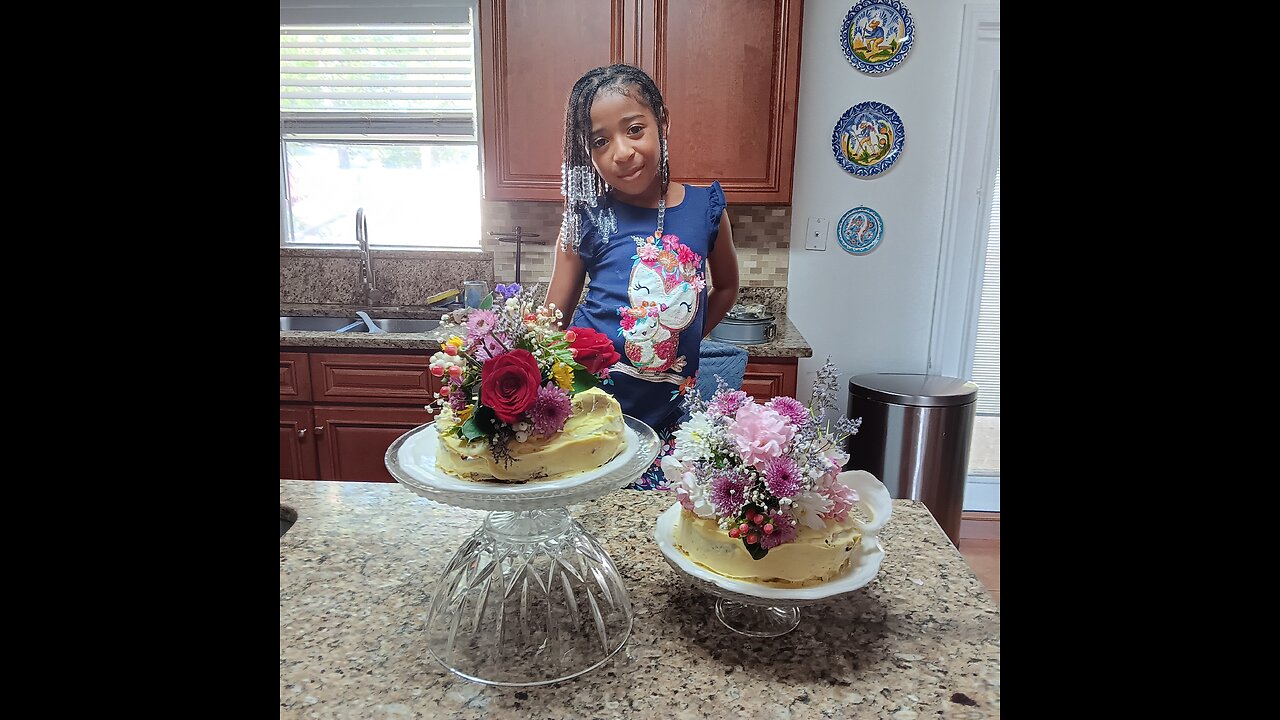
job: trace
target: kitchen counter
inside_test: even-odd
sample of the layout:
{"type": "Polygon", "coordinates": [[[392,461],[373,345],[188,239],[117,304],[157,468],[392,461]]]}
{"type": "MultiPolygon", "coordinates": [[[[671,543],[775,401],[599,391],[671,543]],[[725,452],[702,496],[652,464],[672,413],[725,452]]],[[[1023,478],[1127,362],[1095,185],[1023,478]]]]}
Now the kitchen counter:
{"type": "Polygon", "coordinates": [[[880,534],[887,554],[877,579],[861,590],[831,602],[801,608],[800,626],[779,638],[755,639],[732,633],[714,617],[715,598],[689,588],[666,563],[651,537],[656,517],[674,501],[670,493],[621,490],[568,510],[605,547],[625,579],[633,608],[633,630],[624,648],[604,665],[584,675],[554,685],[522,688],[475,685],[446,672],[427,652],[422,627],[436,580],[456,548],[478,527],[485,513],[439,505],[397,484],[281,480],[281,503],[296,510],[299,518],[280,540],[280,718],[515,718],[793,718],[988,718],[1000,715],[1000,614],[997,606],[921,502],[895,499],[893,516],[880,534]]]}
{"type": "MultiPolygon", "coordinates": [[[[280,331],[280,347],[314,347],[356,349],[440,350],[439,345],[451,335],[463,334],[461,326],[443,325],[438,329],[423,333],[397,333],[375,334],[360,332],[280,331]]],[[[774,338],[766,344],[744,345],[751,357],[769,358],[790,357],[812,357],[812,348],[786,316],[776,315],[777,330],[774,338]]],[[[441,317],[441,313],[384,312],[372,313],[373,317],[420,317],[436,319],[441,317]]],[[[287,308],[282,308],[281,314],[310,315],[319,313],[286,312],[287,308]]],[[[326,313],[333,316],[355,318],[354,310],[349,314],[326,313]]]]}

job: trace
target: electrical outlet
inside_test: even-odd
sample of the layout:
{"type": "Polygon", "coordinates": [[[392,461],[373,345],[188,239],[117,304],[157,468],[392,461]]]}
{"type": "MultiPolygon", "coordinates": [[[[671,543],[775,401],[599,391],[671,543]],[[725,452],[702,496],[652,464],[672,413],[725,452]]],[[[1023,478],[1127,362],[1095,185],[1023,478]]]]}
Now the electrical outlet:
{"type": "Polygon", "coordinates": [[[829,228],[829,224],[827,218],[808,217],[805,245],[806,250],[820,250],[825,251],[827,247],[827,237],[829,228]]]}

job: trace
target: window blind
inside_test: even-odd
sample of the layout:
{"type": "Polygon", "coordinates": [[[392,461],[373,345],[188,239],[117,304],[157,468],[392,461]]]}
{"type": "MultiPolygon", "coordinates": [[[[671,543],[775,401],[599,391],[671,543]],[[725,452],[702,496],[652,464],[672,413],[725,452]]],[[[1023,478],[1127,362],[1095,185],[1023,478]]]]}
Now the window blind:
{"type": "Polygon", "coordinates": [[[405,1],[397,6],[389,3],[316,5],[297,0],[282,0],[280,38],[280,113],[282,137],[352,141],[436,139],[475,140],[475,49],[470,7],[446,7],[405,1]]]}
{"type": "Polygon", "coordinates": [[[977,339],[973,359],[972,379],[980,388],[976,402],[976,412],[981,415],[1000,415],[1000,173],[997,164],[989,221],[987,246],[979,311],[977,339]]]}

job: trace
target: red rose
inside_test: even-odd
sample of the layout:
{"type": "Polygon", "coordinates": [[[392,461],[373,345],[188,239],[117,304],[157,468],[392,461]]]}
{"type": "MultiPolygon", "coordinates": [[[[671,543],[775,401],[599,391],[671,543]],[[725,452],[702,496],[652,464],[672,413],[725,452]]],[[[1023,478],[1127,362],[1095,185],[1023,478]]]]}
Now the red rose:
{"type": "Polygon", "coordinates": [[[570,327],[576,336],[571,345],[575,352],[575,360],[586,368],[588,372],[597,375],[609,368],[621,358],[612,341],[606,335],[589,328],[570,327]]]}
{"type": "Polygon", "coordinates": [[[534,404],[541,381],[541,373],[533,353],[523,349],[515,349],[484,361],[482,370],[481,403],[492,408],[499,419],[509,424],[518,422],[523,414],[534,404]]]}

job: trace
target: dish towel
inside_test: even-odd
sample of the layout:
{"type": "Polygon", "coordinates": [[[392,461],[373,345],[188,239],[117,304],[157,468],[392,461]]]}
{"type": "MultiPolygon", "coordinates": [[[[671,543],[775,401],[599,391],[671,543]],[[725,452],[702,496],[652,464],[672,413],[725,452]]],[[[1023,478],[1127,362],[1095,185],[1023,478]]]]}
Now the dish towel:
{"type": "Polygon", "coordinates": [[[702,339],[700,346],[700,362],[697,377],[697,388],[700,395],[704,400],[710,400],[717,387],[716,376],[722,378],[730,389],[740,389],[743,381],[749,353],[743,348],[732,344],[706,339],[702,339]]]}

